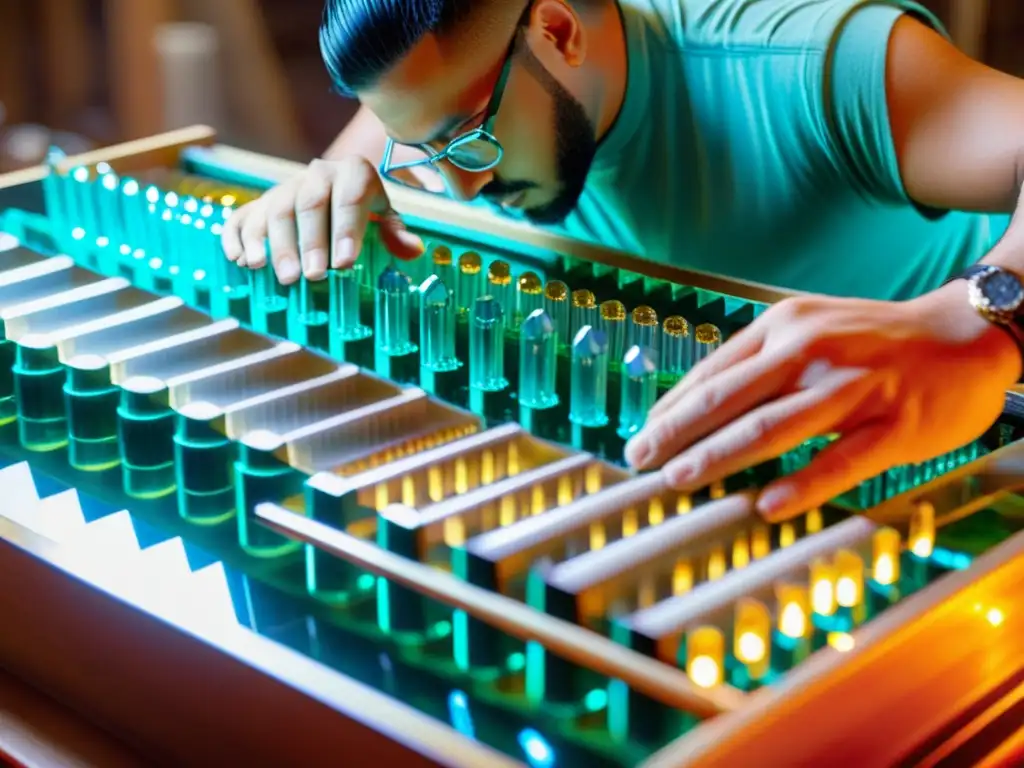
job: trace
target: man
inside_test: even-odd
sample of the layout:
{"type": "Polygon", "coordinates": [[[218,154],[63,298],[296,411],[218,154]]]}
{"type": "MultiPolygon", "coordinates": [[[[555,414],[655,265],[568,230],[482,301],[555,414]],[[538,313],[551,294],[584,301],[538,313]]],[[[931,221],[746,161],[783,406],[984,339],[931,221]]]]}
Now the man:
{"type": "Polygon", "coordinates": [[[646,429],[631,442],[626,457],[639,469],[660,467],[678,488],[696,487],[790,449],[814,434],[842,435],[811,466],[764,489],[757,504],[772,519],[793,515],[894,464],[924,460],[970,441],[989,427],[1022,369],[1012,317],[1024,298],[1024,224],[1007,225],[1024,184],[1024,83],[968,60],[942,37],[926,10],[903,0],[531,0],[328,0],[321,32],[321,53],[340,92],[359,97],[363,109],[326,155],[305,173],[237,212],[223,235],[227,258],[254,268],[264,265],[267,238],[276,274],[284,284],[353,263],[370,216],[382,217],[384,243],[398,258],[416,258],[423,246],[392,214],[375,163],[389,178],[444,190],[464,201],[479,198],[544,226],[689,267],[821,294],[781,302],[706,360],[652,410],[646,429]],[[946,283],[980,260],[998,267],[946,283]]]}

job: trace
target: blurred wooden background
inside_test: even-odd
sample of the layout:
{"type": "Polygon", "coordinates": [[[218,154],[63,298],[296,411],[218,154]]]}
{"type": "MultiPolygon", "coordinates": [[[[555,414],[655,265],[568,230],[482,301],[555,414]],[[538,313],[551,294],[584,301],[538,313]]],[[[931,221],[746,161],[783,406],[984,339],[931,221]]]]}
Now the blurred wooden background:
{"type": "MultiPolygon", "coordinates": [[[[355,105],[332,94],[317,48],[317,30],[324,0],[0,0],[0,133],[0,166],[19,162],[18,154],[32,154],[34,143],[12,127],[36,124],[37,144],[51,129],[66,133],[70,141],[105,144],[155,133],[176,126],[175,121],[212,122],[227,141],[256,150],[305,161],[323,150],[353,112],[355,105]],[[4,146],[4,136],[18,135],[17,152],[4,146]]],[[[1024,3],[1020,0],[923,0],[944,19],[963,49],[1003,70],[1024,75],[1024,3]]]]}

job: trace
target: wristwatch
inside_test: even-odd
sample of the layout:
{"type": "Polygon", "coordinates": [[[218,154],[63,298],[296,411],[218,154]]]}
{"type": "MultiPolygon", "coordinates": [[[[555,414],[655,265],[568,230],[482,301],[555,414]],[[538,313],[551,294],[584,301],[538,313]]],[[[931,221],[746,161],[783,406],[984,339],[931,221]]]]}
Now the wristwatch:
{"type": "Polygon", "coordinates": [[[1012,272],[997,266],[986,264],[976,264],[952,280],[963,279],[968,282],[968,296],[971,306],[984,318],[990,322],[1003,328],[1011,334],[1024,354],[1024,281],[1012,272]]]}

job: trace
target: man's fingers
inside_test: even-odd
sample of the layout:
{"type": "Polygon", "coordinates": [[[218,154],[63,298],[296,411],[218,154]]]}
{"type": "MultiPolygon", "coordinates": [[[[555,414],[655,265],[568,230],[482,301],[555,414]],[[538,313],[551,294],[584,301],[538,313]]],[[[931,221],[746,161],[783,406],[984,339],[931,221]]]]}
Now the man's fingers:
{"type": "Polygon", "coordinates": [[[347,162],[336,170],[332,199],[331,222],[331,235],[333,246],[332,267],[338,269],[350,268],[360,253],[371,213],[382,215],[390,212],[390,203],[377,173],[368,162],[360,159],[347,162]]]}
{"type": "Polygon", "coordinates": [[[297,281],[301,274],[294,206],[290,196],[280,196],[275,199],[268,200],[266,225],[272,263],[279,282],[285,286],[297,281]]]}
{"type": "Polygon", "coordinates": [[[251,269],[261,269],[267,264],[267,239],[268,235],[267,226],[267,217],[265,205],[258,200],[243,221],[241,232],[241,237],[244,248],[245,265],[251,269]]]}
{"type": "Polygon", "coordinates": [[[878,420],[865,423],[826,448],[805,468],[791,475],[776,481],[765,488],[758,498],[757,509],[770,521],[786,520],[825,503],[859,483],[885,471],[894,464],[898,445],[898,437],[891,422],[878,420]]]}
{"type": "Polygon", "coordinates": [[[308,280],[319,280],[325,277],[330,262],[330,233],[331,199],[333,188],[332,179],[325,173],[317,172],[315,164],[303,180],[297,191],[294,203],[298,235],[298,245],[303,273],[308,280]]]}
{"type": "Polygon", "coordinates": [[[386,249],[397,258],[408,261],[421,257],[425,250],[425,246],[422,240],[416,235],[408,230],[396,214],[392,213],[378,218],[379,234],[386,249]]]}
{"type": "Polygon", "coordinates": [[[736,334],[711,355],[700,362],[687,374],[680,383],[660,399],[650,411],[648,421],[651,421],[674,406],[688,392],[710,378],[755,355],[762,347],[764,335],[758,328],[751,326],[736,334]]]}
{"type": "Polygon", "coordinates": [[[627,445],[626,458],[636,468],[643,469],[658,466],[688,447],[695,441],[739,417],[756,406],[779,395],[784,384],[793,377],[792,363],[775,355],[761,354],[742,361],[703,383],[688,389],[675,405],[666,411],[649,415],[646,427],[627,445]]]}
{"type": "Polygon", "coordinates": [[[669,483],[680,490],[690,490],[717,481],[793,449],[812,437],[829,432],[834,425],[856,410],[874,390],[875,382],[868,372],[860,369],[846,369],[839,371],[816,387],[799,391],[768,403],[750,412],[701,441],[666,465],[664,473],[669,483]]]}
{"type": "Polygon", "coordinates": [[[244,257],[245,250],[242,241],[241,230],[245,218],[251,209],[248,205],[235,211],[224,224],[221,235],[222,248],[227,259],[237,263],[241,266],[245,266],[244,257]]]}

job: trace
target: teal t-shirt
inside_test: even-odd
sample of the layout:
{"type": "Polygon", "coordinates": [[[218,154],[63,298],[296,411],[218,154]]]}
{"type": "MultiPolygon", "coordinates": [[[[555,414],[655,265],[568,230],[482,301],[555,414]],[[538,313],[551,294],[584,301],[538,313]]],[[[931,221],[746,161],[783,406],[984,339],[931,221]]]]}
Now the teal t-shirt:
{"type": "Polygon", "coordinates": [[[679,266],[803,291],[885,299],[902,299],[925,293],[985,254],[1003,234],[1010,217],[953,212],[932,215],[913,206],[902,185],[889,125],[885,88],[885,62],[890,31],[901,14],[910,11],[938,26],[923,8],[897,0],[620,0],[628,40],[629,72],[626,99],[617,122],[602,143],[578,209],[564,225],[569,234],[679,266]]]}

